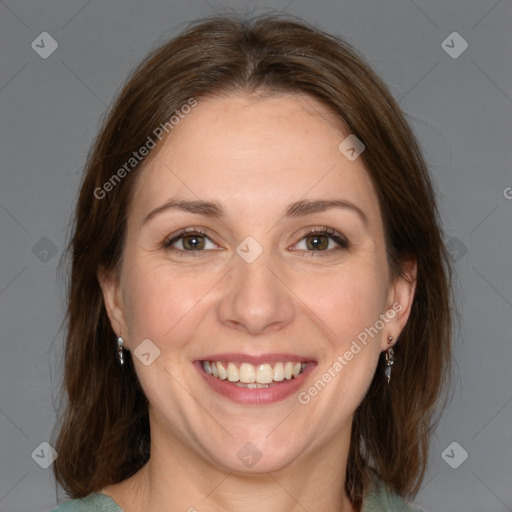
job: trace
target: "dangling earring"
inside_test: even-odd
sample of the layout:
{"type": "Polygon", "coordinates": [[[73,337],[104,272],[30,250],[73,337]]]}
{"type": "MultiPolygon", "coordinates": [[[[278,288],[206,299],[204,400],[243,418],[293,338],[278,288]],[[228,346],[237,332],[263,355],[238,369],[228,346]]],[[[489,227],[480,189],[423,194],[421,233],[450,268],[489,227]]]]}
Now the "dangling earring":
{"type": "Polygon", "coordinates": [[[120,335],[117,339],[117,351],[120,365],[122,366],[124,364],[123,349],[124,340],[123,339],[120,335]]]}
{"type": "MultiPolygon", "coordinates": [[[[391,376],[392,365],[394,364],[394,351],[392,347],[391,347],[386,351],[385,356],[385,364],[386,364],[384,372],[388,384],[389,384],[391,376]]],[[[388,345],[391,345],[393,341],[393,337],[392,336],[388,336],[388,345]]]]}

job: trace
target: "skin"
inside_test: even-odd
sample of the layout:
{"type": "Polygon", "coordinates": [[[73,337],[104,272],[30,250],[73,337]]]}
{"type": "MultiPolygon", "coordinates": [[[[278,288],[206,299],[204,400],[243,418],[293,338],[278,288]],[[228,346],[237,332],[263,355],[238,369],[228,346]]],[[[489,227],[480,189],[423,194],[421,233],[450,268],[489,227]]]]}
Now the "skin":
{"type": "Polygon", "coordinates": [[[243,93],[202,100],[173,131],[144,170],[128,213],[126,242],[119,277],[98,273],[113,330],[124,337],[126,349],[132,351],[145,339],[151,339],[161,353],[148,367],[133,357],[139,379],[150,403],[151,460],[129,480],[103,488],[126,512],[171,510],[230,511],[293,511],[298,510],[355,511],[343,490],[353,414],[369,387],[389,334],[396,340],[407,321],[414,292],[415,263],[404,266],[410,280],[392,279],[386,258],[383,225],[375,190],[361,159],[349,161],[337,148],[349,132],[317,101],[307,96],[290,94],[257,98],[243,93]],[[207,387],[192,362],[212,353],[233,352],[252,354],[286,352],[307,356],[318,364],[301,391],[306,390],[346,351],[359,333],[376,322],[396,301],[403,307],[367,345],[306,405],[299,403],[296,394],[270,405],[251,406],[236,404],[207,387]],[[367,226],[353,210],[335,208],[297,218],[283,218],[287,205],[302,199],[341,199],[352,202],[366,214],[367,226]],[[226,211],[222,219],[176,210],[166,210],[144,223],[146,215],[172,198],[218,201],[226,211]],[[183,239],[176,241],[171,249],[162,247],[168,237],[190,226],[207,231],[204,249],[186,252],[183,239]],[[314,251],[306,229],[328,227],[342,234],[351,245],[344,249],[328,237],[319,239],[323,249],[314,251]],[[236,247],[249,235],[263,247],[263,253],[250,265],[236,253],[236,247]],[[255,465],[248,469],[236,454],[249,441],[263,454],[255,465]]]}

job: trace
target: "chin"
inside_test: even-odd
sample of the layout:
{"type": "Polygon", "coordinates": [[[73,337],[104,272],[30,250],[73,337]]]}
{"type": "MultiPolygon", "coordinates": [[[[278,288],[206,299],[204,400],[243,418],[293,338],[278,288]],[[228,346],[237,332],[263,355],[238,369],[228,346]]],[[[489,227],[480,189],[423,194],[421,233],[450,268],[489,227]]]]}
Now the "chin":
{"type": "Polygon", "coordinates": [[[240,441],[239,437],[219,452],[212,453],[211,448],[209,451],[210,458],[214,460],[214,464],[226,471],[238,474],[256,474],[280,471],[288,466],[298,459],[302,452],[298,447],[295,451],[288,438],[288,444],[282,438],[277,438],[272,442],[265,438],[268,434],[261,435],[261,443],[256,439],[253,441],[240,441]]]}

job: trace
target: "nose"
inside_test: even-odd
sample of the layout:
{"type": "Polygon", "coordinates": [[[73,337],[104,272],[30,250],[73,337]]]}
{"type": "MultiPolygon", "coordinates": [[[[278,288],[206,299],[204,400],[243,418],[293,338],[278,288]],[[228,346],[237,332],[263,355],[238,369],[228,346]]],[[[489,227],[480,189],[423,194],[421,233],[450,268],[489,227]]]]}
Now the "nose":
{"type": "Polygon", "coordinates": [[[285,279],[278,267],[267,252],[263,251],[256,261],[248,263],[235,254],[234,268],[225,279],[223,294],[218,307],[218,316],[221,323],[231,328],[235,328],[248,334],[254,335],[270,333],[283,329],[293,321],[296,311],[293,299],[293,295],[284,283],[285,279]]]}

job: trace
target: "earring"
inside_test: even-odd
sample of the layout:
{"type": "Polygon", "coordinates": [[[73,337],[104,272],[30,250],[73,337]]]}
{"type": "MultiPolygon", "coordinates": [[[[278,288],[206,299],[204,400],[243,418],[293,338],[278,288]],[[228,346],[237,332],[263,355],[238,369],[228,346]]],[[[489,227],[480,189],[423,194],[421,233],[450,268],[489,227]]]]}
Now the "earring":
{"type": "Polygon", "coordinates": [[[124,364],[123,349],[124,340],[123,339],[120,335],[117,339],[117,351],[120,365],[122,366],[124,364]]]}
{"type": "MultiPolygon", "coordinates": [[[[388,384],[389,384],[391,376],[392,365],[394,364],[394,351],[392,347],[391,347],[386,351],[385,356],[385,364],[386,364],[384,372],[388,384]]],[[[388,341],[388,345],[391,345],[393,341],[393,337],[392,336],[388,336],[387,341],[388,341]]]]}

